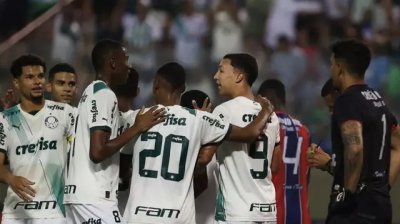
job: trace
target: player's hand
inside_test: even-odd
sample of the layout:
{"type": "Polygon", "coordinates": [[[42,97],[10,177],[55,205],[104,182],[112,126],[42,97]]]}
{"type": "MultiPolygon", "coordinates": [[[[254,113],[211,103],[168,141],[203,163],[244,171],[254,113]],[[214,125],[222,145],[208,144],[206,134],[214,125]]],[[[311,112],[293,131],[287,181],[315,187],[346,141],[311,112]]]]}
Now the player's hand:
{"type": "Polygon", "coordinates": [[[324,170],[327,170],[327,167],[326,167],[328,163],[331,159],[331,156],[323,150],[322,151],[321,147],[313,143],[313,144],[310,145],[307,151],[307,162],[308,162],[310,167],[313,167],[324,170]]]}
{"type": "Polygon", "coordinates": [[[13,175],[9,177],[8,182],[9,185],[14,192],[23,200],[27,202],[30,201],[32,201],[32,198],[35,197],[36,192],[35,191],[32,187],[35,183],[23,177],[13,175]]]}
{"type": "Polygon", "coordinates": [[[207,96],[203,103],[201,108],[198,106],[195,100],[192,100],[192,104],[194,109],[197,109],[202,111],[211,112],[211,109],[212,105],[208,97],[207,96]]]}
{"type": "Polygon", "coordinates": [[[14,93],[13,89],[9,88],[11,89],[7,89],[7,92],[5,96],[4,95],[2,102],[3,100],[3,105],[5,109],[9,108],[17,104],[17,100],[14,94],[14,93]]]}
{"type": "Polygon", "coordinates": [[[329,209],[330,214],[347,214],[352,213],[356,206],[356,200],[357,194],[353,193],[348,190],[346,190],[342,189],[342,190],[332,193],[331,198],[329,209]]]}
{"type": "Polygon", "coordinates": [[[259,95],[258,94],[255,98],[255,101],[259,103],[261,105],[262,109],[259,114],[260,115],[265,115],[269,118],[274,110],[274,107],[270,101],[266,98],[259,95]]]}
{"type": "Polygon", "coordinates": [[[136,126],[140,132],[144,132],[146,131],[155,125],[159,123],[164,122],[165,118],[166,112],[165,108],[161,108],[157,109],[158,106],[153,106],[146,112],[144,112],[145,108],[143,106],[140,110],[135,120],[134,126],[136,126]]]}

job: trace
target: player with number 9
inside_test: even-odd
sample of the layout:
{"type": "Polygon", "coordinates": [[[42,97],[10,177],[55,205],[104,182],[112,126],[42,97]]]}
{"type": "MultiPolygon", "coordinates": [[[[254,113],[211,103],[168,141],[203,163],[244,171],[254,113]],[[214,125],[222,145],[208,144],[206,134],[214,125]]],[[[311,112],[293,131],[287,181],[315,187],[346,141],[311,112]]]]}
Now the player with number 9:
{"type": "MultiPolygon", "coordinates": [[[[219,223],[228,223],[255,222],[259,223],[276,222],[276,208],[275,191],[274,186],[271,180],[271,166],[277,158],[273,158],[273,154],[274,150],[279,150],[280,139],[279,132],[279,120],[274,112],[271,118],[265,126],[262,134],[257,141],[250,144],[228,142],[224,142],[220,147],[216,155],[218,163],[218,191],[215,220],[219,223]]],[[[246,125],[260,112],[260,105],[254,101],[254,96],[252,92],[251,87],[258,75],[258,68],[256,60],[251,56],[247,54],[229,54],[224,56],[214,77],[218,86],[219,94],[232,99],[216,107],[212,114],[218,115],[225,121],[241,127],[246,125]]]]}

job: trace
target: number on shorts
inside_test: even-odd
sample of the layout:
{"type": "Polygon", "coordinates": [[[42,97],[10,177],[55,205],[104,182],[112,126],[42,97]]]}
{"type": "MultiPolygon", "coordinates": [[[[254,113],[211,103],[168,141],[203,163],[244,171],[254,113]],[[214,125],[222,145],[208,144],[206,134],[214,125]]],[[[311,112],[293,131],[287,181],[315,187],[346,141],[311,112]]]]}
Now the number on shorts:
{"type": "Polygon", "coordinates": [[[113,210],[113,213],[114,219],[116,223],[120,223],[121,221],[119,216],[119,212],[115,210],[114,212],[113,210]]]}

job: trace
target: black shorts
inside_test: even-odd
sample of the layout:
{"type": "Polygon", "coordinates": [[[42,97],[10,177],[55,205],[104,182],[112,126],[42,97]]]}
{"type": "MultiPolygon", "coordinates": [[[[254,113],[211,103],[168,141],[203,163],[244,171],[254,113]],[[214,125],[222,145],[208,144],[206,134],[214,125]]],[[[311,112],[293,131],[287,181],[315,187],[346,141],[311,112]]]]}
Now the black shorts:
{"type": "Polygon", "coordinates": [[[390,197],[388,193],[384,193],[365,189],[358,195],[356,201],[354,209],[346,212],[334,213],[329,210],[326,224],[391,224],[392,218],[392,207],[390,197]]]}

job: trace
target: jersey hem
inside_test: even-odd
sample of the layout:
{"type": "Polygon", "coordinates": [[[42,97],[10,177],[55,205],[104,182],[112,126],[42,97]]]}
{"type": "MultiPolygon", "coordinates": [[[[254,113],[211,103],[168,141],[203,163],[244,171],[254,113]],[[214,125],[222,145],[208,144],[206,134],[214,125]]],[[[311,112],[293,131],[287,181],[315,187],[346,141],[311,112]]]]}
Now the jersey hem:
{"type": "MultiPolygon", "coordinates": [[[[277,221],[277,219],[275,218],[258,218],[250,217],[252,218],[246,217],[240,217],[236,218],[225,218],[224,222],[225,221],[239,221],[258,222],[273,221],[277,221]]],[[[222,221],[220,220],[215,220],[218,221],[222,221]]]]}

